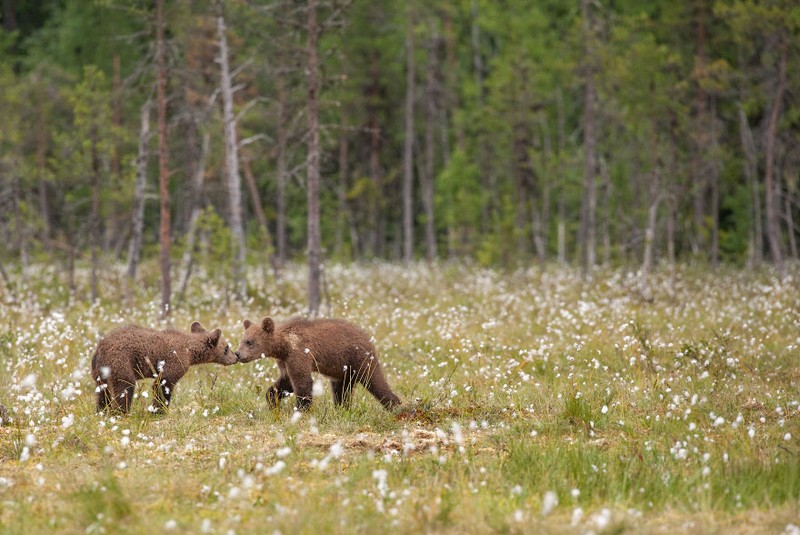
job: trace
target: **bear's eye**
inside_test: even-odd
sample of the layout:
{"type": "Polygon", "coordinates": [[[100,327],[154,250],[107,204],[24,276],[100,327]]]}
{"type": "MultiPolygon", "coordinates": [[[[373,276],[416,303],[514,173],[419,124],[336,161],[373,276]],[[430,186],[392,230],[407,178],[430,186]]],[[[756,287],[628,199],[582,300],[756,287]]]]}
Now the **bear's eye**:
{"type": "Polygon", "coordinates": [[[245,342],[246,346],[251,347],[253,346],[253,341],[251,340],[246,340],[245,342]]]}

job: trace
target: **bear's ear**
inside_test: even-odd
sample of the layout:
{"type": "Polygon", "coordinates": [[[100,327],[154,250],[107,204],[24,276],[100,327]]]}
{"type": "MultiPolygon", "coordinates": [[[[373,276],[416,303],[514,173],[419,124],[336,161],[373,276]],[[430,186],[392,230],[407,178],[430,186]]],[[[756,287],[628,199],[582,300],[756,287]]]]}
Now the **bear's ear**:
{"type": "Polygon", "coordinates": [[[248,329],[252,324],[252,323],[249,319],[245,319],[243,323],[245,329],[248,329]]]}
{"type": "Polygon", "coordinates": [[[274,321],[269,317],[265,317],[262,321],[262,329],[268,334],[272,334],[274,330],[274,321]]]}
{"type": "Polygon", "coordinates": [[[209,334],[207,341],[208,347],[213,348],[217,345],[221,336],[221,329],[216,329],[209,334]]]}
{"type": "Polygon", "coordinates": [[[191,324],[191,329],[190,327],[191,332],[196,333],[200,333],[205,332],[205,330],[201,324],[196,321],[191,324]]]}

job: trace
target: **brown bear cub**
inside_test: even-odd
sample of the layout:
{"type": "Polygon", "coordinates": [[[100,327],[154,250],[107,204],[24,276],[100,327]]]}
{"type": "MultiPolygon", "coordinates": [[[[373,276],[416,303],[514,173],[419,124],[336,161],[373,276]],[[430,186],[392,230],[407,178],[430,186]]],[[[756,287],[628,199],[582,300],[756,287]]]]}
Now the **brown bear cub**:
{"type": "Polygon", "coordinates": [[[307,320],[297,317],[277,326],[271,318],[266,317],[257,325],[248,320],[244,321],[245,333],[236,354],[240,362],[249,362],[259,358],[269,357],[276,358],[281,377],[267,390],[266,401],[275,408],[281,399],[293,393],[297,396],[296,407],[305,410],[312,403],[313,371],[329,377],[335,405],[348,405],[354,383],[360,383],[389,410],[400,404],[400,400],[392,391],[384,376],[375,348],[367,334],[359,328],[345,321],[332,319],[307,320]]]}
{"type": "Polygon", "coordinates": [[[133,398],[136,381],[151,377],[155,379],[153,386],[153,404],[147,409],[153,412],[162,412],[169,406],[176,384],[192,365],[211,363],[230,365],[237,363],[236,356],[221,336],[220,328],[209,333],[199,322],[193,322],[190,333],[173,330],[158,331],[138,326],[126,326],[115,329],[100,340],[92,360],[92,376],[97,384],[97,412],[109,408],[114,411],[129,412],[133,398]]]}

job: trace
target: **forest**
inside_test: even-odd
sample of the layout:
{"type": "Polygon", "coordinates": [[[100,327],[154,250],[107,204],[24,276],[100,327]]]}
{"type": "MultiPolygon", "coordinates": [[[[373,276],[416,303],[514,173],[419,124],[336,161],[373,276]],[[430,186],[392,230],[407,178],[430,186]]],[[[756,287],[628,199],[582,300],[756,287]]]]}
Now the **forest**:
{"type": "MultiPolygon", "coordinates": [[[[800,109],[792,105],[800,88],[796,66],[800,60],[800,5],[790,0],[581,0],[576,2],[517,0],[364,1],[352,0],[4,0],[0,46],[0,198],[0,271],[44,261],[62,266],[71,285],[76,263],[89,266],[93,275],[112,262],[124,263],[133,282],[140,261],[158,258],[162,272],[162,302],[181,287],[196,264],[223,266],[237,295],[246,292],[242,271],[249,262],[277,274],[288,260],[309,261],[310,287],[319,287],[320,267],[327,261],[417,261],[464,260],[487,266],[511,267],[560,261],[589,273],[598,266],[631,267],[643,273],[678,262],[756,267],[766,262],[782,272],[786,262],[797,259],[800,230],[800,109]]],[[[310,309],[318,307],[319,289],[309,292],[310,309]]]]}

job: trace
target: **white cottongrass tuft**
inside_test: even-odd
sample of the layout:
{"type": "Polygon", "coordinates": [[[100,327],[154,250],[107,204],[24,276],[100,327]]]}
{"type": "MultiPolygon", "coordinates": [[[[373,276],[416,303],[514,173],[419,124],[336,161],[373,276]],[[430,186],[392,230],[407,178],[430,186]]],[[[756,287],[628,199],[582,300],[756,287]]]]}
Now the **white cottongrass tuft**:
{"type": "Polygon", "coordinates": [[[581,521],[583,517],[584,513],[583,509],[580,507],[576,507],[572,513],[570,525],[572,527],[577,527],[581,521]]]}
{"type": "Polygon", "coordinates": [[[612,519],[612,515],[611,510],[607,508],[603,508],[602,510],[596,513],[592,516],[590,520],[598,530],[602,530],[609,526],[612,519]]]}
{"type": "Polygon", "coordinates": [[[37,378],[36,374],[32,373],[22,379],[19,384],[20,389],[24,390],[28,390],[32,389],[36,386],[37,378]]]}
{"type": "Polygon", "coordinates": [[[70,427],[74,424],[74,420],[75,420],[74,414],[71,413],[66,416],[61,418],[61,427],[65,429],[69,428],[70,427]]]}
{"type": "Polygon", "coordinates": [[[264,470],[264,474],[267,476],[277,475],[285,468],[286,464],[283,460],[278,460],[274,465],[264,470]]]}
{"type": "Polygon", "coordinates": [[[557,494],[553,491],[547,491],[544,495],[542,501],[542,506],[541,513],[543,517],[549,515],[558,504],[558,499],[557,494]]]}
{"type": "Polygon", "coordinates": [[[380,469],[378,470],[373,470],[372,477],[376,480],[378,491],[381,496],[385,497],[388,491],[387,478],[388,474],[385,469],[380,469]]]}

